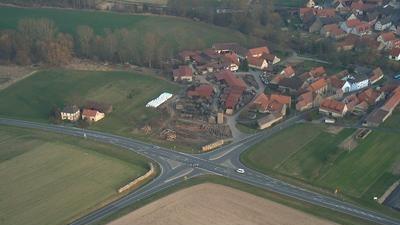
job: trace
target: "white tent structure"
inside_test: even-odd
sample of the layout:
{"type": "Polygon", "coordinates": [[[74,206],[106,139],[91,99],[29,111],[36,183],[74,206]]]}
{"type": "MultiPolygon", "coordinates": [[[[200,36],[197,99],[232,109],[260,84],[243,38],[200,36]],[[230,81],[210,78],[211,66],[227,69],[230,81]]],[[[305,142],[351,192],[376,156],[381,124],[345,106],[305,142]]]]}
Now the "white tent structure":
{"type": "Polygon", "coordinates": [[[147,103],[146,107],[158,108],[156,107],[158,107],[172,97],[173,95],[169,93],[163,92],[165,93],[163,93],[158,97],[157,98],[152,100],[148,103],[147,103]]]}

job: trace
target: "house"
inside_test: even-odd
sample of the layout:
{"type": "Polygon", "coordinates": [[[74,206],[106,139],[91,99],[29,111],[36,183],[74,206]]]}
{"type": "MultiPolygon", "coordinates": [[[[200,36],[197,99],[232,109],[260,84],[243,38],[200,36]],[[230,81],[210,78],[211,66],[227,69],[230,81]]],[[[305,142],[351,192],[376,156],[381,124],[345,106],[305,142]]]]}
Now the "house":
{"type": "Polygon", "coordinates": [[[247,88],[246,84],[240,79],[235,76],[230,70],[223,70],[216,75],[216,79],[220,82],[221,82],[228,86],[229,87],[225,88],[223,96],[226,96],[222,100],[225,104],[225,106],[226,114],[231,115],[235,109],[240,100],[241,97],[243,93],[247,88]]]}
{"type": "Polygon", "coordinates": [[[358,19],[352,19],[340,23],[340,28],[347,33],[356,34],[354,35],[361,36],[371,34],[370,25],[369,23],[362,21],[361,21],[358,19]]]}
{"type": "Polygon", "coordinates": [[[283,70],[281,71],[280,75],[282,75],[287,78],[291,78],[291,77],[295,76],[295,71],[292,66],[288,66],[283,70]]]}
{"type": "Polygon", "coordinates": [[[391,50],[389,54],[389,59],[397,61],[400,61],[400,48],[395,48],[391,50]]]}
{"type": "Polygon", "coordinates": [[[270,51],[267,46],[261,46],[263,47],[252,48],[248,50],[248,52],[247,56],[249,57],[253,57],[258,58],[262,56],[264,54],[270,54],[270,51]]]}
{"type": "Polygon", "coordinates": [[[348,51],[353,49],[358,40],[358,38],[357,36],[353,34],[349,34],[344,40],[338,43],[337,42],[336,49],[338,51],[348,51]]]}
{"type": "Polygon", "coordinates": [[[326,79],[325,78],[321,78],[316,81],[310,84],[310,86],[306,89],[309,91],[316,94],[321,94],[325,93],[328,89],[328,84],[326,79]]]}
{"type": "Polygon", "coordinates": [[[315,10],[315,14],[317,17],[328,18],[332,18],[336,16],[336,13],[335,9],[331,8],[316,8],[315,10]]]}
{"type": "Polygon", "coordinates": [[[289,78],[282,78],[278,83],[278,88],[283,92],[287,92],[291,94],[296,94],[302,89],[305,84],[305,83],[302,79],[297,76],[289,78]]]}
{"type": "Polygon", "coordinates": [[[257,124],[260,130],[265,129],[270,127],[276,123],[282,120],[283,120],[283,115],[279,113],[272,113],[262,118],[257,121],[257,124]]]}
{"type": "Polygon", "coordinates": [[[194,88],[195,89],[190,90],[187,92],[187,96],[192,97],[199,98],[203,98],[211,101],[214,90],[212,86],[207,84],[204,84],[199,86],[194,88]]]}
{"type": "Polygon", "coordinates": [[[387,33],[383,33],[377,37],[377,40],[381,45],[382,46],[381,49],[391,49],[393,46],[394,42],[396,39],[396,37],[394,33],[392,32],[385,32],[387,33]]]}
{"type": "Polygon", "coordinates": [[[345,81],[343,92],[346,93],[356,91],[364,88],[369,86],[370,85],[370,81],[368,76],[365,74],[360,72],[358,73],[354,73],[347,76],[341,79],[345,81]]]}
{"type": "Polygon", "coordinates": [[[360,102],[356,94],[352,94],[348,96],[343,99],[343,103],[345,103],[349,112],[352,112],[356,105],[358,105],[360,102]]]}
{"type": "Polygon", "coordinates": [[[104,118],[105,116],[105,114],[96,110],[88,109],[84,109],[82,113],[82,119],[85,120],[92,122],[96,122],[104,118]]]}
{"type": "Polygon", "coordinates": [[[342,117],[346,114],[348,110],[346,104],[332,99],[326,99],[322,101],[319,108],[319,112],[328,116],[338,117],[342,117]]]}
{"type": "Polygon", "coordinates": [[[336,24],[341,21],[338,18],[334,17],[317,17],[315,21],[308,27],[309,32],[311,33],[320,32],[323,26],[329,25],[336,24]]]}
{"type": "Polygon", "coordinates": [[[320,31],[320,34],[325,37],[329,37],[333,39],[338,40],[343,38],[346,37],[347,34],[342,30],[341,30],[337,24],[330,24],[322,27],[320,31]]]}
{"type": "Polygon", "coordinates": [[[372,88],[369,88],[358,94],[358,96],[357,96],[360,102],[365,102],[370,106],[374,105],[380,101],[384,98],[384,93],[376,90],[372,88]]]}
{"type": "Polygon", "coordinates": [[[260,93],[254,100],[252,104],[252,107],[256,109],[258,112],[263,113],[281,112],[284,116],[286,113],[286,108],[290,108],[291,104],[291,97],[289,96],[282,95],[276,94],[272,94],[268,96],[263,93],[260,93]]]}
{"type": "Polygon", "coordinates": [[[268,68],[268,62],[263,58],[259,58],[248,56],[247,58],[248,62],[248,66],[253,69],[258,70],[264,70],[268,68]]]}
{"type": "Polygon", "coordinates": [[[80,116],[80,109],[75,105],[70,105],[65,107],[64,107],[62,111],[60,112],[61,120],[68,120],[73,122],[79,120],[80,116]]]}
{"type": "Polygon", "coordinates": [[[174,70],[173,71],[173,77],[174,81],[183,81],[192,82],[193,78],[193,73],[192,69],[188,66],[179,66],[179,68],[174,70]]]}
{"type": "Polygon", "coordinates": [[[378,31],[383,31],[389,29],[392,25],[391,17],[384,17],[382,18],[377,20],[377,21],[374,26],[374,29],[378,31]]]}
{"type": "Polygon", "coordinates": [[[309,91],[300,95],[297,100],[296,106],[296,110],[299,111],[304,111],[312,108],[313,107],[313,103],[314,99],[313,94],[311,91],[309,91]]]}
{"type": "Polygon", "coordinates": [[[233,53],[237,54],[238,57],[242,59],[245,58],[246,54],[247,54],[248,50],[237,43],[215,43],[214,45],[213,43],[212,49],[219,54],[233,53]]]}
{"type": "Polygon", "coordinates": [[[263,54],[262,58],[263,58],[268,62],[266,63],[271,64],[273,65],[280,62],[282,60],[275,55],[271,54],[263,54]]]}
{"type": "Polygon", "coordinates": [[[225,53],[223,56],[223,60],[227,65],[227,69],[231,70],[232,72],[236,72],[239,68],[240,63],[239,58],[237,54],[233,52],[229,52],[231,53],[225,53]]]}
{"type": "Polygon", "coordinates": [[[343,96],[344,92],[344,87],[346,82],[334,76],[328,78],[328,91],[333,95],[332,97],[336,98],[340,98],[343,96]]]}
{"type": "Polygon", "coordinates": [[[374,84],[382,79],[383,79],[384,75],[383,72],[380,67],[379,67],[375,69],[370,73],[369,78],[371,86],[373,84],[374,84]]]}
{"type": "Polygon", "coordinates": [[[391,116],[393,111],[400,103],[400,87],[398,86],[392,92],[392,93],[390,97],[385,103],[383,106],[375,110],[371,113],[367,117],[365,122],[367,126],[378,126],[382,123],[389,117],[391,116]]]}

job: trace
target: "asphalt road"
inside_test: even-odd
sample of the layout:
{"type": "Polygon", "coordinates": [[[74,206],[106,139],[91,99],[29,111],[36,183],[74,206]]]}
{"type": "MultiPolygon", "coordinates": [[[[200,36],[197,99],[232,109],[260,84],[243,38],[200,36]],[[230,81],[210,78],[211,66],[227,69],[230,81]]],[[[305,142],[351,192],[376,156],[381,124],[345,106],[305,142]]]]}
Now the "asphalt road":
{"type": "Polygon", "coordinates": [[[214,174],[252,185],[287,196],[319,206],[327,208],[379,224],[390,225],[400,225],[400,220],[394,219],[373,211],[327,196],[298,187],[260,173],[245,167],[240,161],[239,157],[241,153],[253,145],[281,130],[286,128],[300,121],[300,117],[298,116],[289,119],[269,130],[252,135],[235,142],[210,153],[195,155],[182,153],[132,139],[105,133],[89,130],[84,130],[77,128],[30,122],[18,120],[6,119],[0,119],[0,124],[14,126],[44,130],[45,131],[86,138],[92,140],[115,145],[138,153],[150,158],[159,164],[160,170],[160,174],[149,183],[122,198],[88,214],[71,223],[73,225],[79,225],[90,224],[100,220],[118,211],[123,208],[149,196],[173,186],[186,179],[205,174],[214,174]],[[238,168],[244,168],[246,173],[240,174],[234,171],[238,168]]]}

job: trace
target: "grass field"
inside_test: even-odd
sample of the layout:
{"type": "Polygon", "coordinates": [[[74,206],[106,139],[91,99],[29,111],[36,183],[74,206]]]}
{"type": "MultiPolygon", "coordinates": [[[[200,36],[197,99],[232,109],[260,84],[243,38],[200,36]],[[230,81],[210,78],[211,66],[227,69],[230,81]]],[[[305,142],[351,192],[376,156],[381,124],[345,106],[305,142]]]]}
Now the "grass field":
{"type": "Polygon", "coordinates": [[[400,156],[395,148],[398,135],[398,133],[390,133],[378,131],[374,131],[367,139],[360,141],[358,146],[353,150],[349,152],[338,147],[339,144],[355,131],[351,129],[344,129],[340,133],[336,134],[327,133],[324,127],[316,125],[309,125],[303,124],[290,128],[255,146],[242,155],[242,160],[248,165],[256,169],[266,173],[276,173],[324,188],[330,191],[339,188],[340,192],[352,197],[372,200],[371,196],[381,194],[391,185],[393,181],[400,178],[400,176],[392,173],[393,164],[400,162],[400,156]]]}
{"type": "Polygon", "coordinates": [[[46,70],[38,73],[2,91],[0,97],[0,116],[14,117],[27,120],[48,121],[49,113],[53,106],[58,106],[62,108],[64,104],[71,103],[81,104],[88,100],[92,100],[104,103],[112,104],[114,109],[106,118],[92,126],[92,128],[110,131],[119,134],[128,135],[141,124],[143,124],[156,117],[160,117],[161,112],[151,109],[145,107],[147,102],[165,91],[173,93],[178,90],[178,86],[150,75],[143,75],[125,72],[93,72],[61,70],[46,70]]]}
{"type": "Polygon", "coordinates": [[[136,30],[137,33],[144,36],[148,32],[159,33],[163,40],[168,42],[178,50],[186,49],[210,47],[214,42],[235,41],[245,45],[252,41],[246,36],[236,31],[204,23],[182,18],[162,16],[140,15],[134,15],[94,11],[85,11],[61,9],[42,9],[22,8],[0,7],[0,29],[15,29],[20,19],[25,18],[47,18],[54,21],[60,31],[74,34],[78,25],[87,25],[92,27],[96,33],[101,34],[105,28],[114,29],[124,28],[136,30]]]}
{"type": "Polygon", "coordinates": [[[148,166],[144,159],[136,154],[108,146],[91,142],[84,140],[31,130],[0,126],[0,177],[1,181],[0,190],[1,195],[0,208],[0,224],[9,225],[21,224],[28,225],[47,224],[52,225],[68,223],[72,219],[94,208],[104,201],[108,201],[118,197],[116,190],[133,179],[145,173],[148,166]]]}

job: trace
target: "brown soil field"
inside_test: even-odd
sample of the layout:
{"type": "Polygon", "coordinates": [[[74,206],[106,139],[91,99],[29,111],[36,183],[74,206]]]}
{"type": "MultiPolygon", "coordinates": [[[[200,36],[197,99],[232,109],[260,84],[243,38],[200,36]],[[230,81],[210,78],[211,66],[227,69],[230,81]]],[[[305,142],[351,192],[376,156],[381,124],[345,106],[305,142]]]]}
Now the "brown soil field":
{"type": "Polygon", "coordinates": [[[213,184],[202,184],[179,191],[147,205],[108,224],[109,225],[174,225],[207,225],[211,224],[216,225],[318,225],[334,225],[335,223],[327,221],[305,213],[254,195],[225,186],[213,184]]]}

